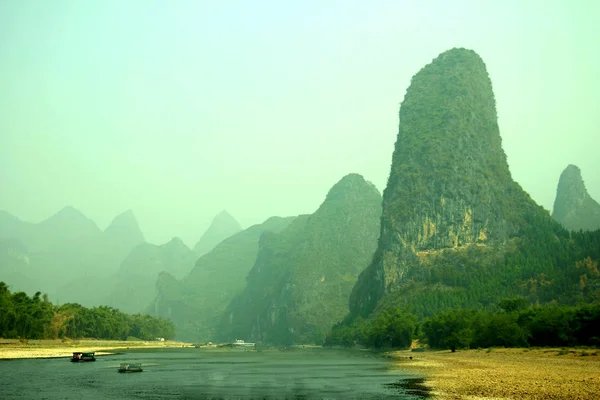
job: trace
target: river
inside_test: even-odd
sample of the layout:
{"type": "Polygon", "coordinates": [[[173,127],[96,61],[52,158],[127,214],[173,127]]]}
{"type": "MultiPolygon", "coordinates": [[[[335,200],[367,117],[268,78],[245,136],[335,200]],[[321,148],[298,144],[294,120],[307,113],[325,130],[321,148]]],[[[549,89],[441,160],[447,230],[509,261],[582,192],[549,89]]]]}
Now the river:
{"type": "Polygon", "coordinates": [[[390,360],[368,351],[313,348],[286,350],[247,351],[236,349],[163,348],[159,349],[133,349],[123,353],[98,357],[96,362],[72,363],[66,358],[5,360],[0,362],[0,399],[224,399],[423,399],[428,394],[419,387],[420,378],[396,367],[390,360]],[[145,371],[140,373],[118,373],[117,368],[121,362],[141,362],[145,371]]]}

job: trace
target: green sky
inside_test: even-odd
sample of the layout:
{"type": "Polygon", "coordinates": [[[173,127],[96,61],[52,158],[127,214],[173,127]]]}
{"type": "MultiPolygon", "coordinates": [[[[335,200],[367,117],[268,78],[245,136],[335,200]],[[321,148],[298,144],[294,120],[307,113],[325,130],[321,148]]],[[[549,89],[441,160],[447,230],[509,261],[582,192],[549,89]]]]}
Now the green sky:
{"type": "Polygon", "coordinates": [[[127,209],[133,209],[148,240],[159,244],[176,235],[193,246],[214,215],[225,208],[245,227],[275,215],[287,216],[314,211],[333,184],[350,171],[360,173],[383,190],[387,180],[398,125],[397,110],[412,76],[440,53],[453,47],[472,48],[485,60],[494,86],[503,144],[513,176],[545,209],[551,209],[560,172],[571,162],[579,166],[591,196],[600,201],[600,78],[600,1],[377,1],[184,1],[2,0],[0,4],[0,207],[29,222],[41,221],[66,205],[73,205],[104,228],[115,215],[127,209]]]}

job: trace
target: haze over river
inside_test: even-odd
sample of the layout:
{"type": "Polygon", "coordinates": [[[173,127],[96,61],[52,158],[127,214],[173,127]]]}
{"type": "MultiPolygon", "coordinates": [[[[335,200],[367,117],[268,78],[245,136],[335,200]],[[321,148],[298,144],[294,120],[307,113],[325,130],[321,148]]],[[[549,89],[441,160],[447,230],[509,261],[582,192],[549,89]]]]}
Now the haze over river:
{"type": "Polygon", "coordinates": [[[5,399],[224,399],[418,399],[425,396],[422,391],[410,389],[420,378],[395,367],[391,361],[371,352],[311,348],[288,350],[247,351],[235,349],[218,349],[166,348],[162,349],[131,349],[124,353],[98,357],[96,362],[72,363],[66,358],[8,360],[0,362],[0,398],[5,399]],[[142,362],[144,372],[120,374],[116,371],[121,362],[142,362]]]}

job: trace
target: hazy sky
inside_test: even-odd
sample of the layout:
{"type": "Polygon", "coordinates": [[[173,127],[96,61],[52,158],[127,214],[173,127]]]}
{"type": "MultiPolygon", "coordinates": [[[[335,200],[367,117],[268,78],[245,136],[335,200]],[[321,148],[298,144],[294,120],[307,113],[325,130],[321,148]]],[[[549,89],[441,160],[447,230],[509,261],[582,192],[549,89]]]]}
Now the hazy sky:
{"type": "Polygon", "coordinates": [[[551,210],[560,173],[570,162],[579,166],[591,196],[600,201],[600,1],[543,1],[521,0],[486,1],[314,0],[297,1],[265,0],[245,1],[1,0],[0,9],[0,207],[27,221],[38,222],[70,204],[104,227],[117,214],[131,207],[149,241],[160,244],[177,235],[193,246],[216,213],[225,208],[245,227],[275,215],[286,216],[315,211],[331,186],[347,173],[358,172],[382,190],[387,181],[398,122],[398,109],[412,76],[440,53],[453,47],[467,47],[481,54],[488,68],[495,92],[503,145],[514,178],[541,205],[551,210]]]}

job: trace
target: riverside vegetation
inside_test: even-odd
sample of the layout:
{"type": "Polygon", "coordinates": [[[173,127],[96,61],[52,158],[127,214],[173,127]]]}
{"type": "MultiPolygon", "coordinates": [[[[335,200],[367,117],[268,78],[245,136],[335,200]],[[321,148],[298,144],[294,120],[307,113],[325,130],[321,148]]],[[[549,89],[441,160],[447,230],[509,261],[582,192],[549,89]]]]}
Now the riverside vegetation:
{"type": "Polygon", "coordinates": [[[39,292],[30,297],[24,292],[11,293],[7,286],[4,282],[0,282],[0,338],[51,339],[70,337],[77,338],[93,338],[119,340],[126,340],[129,336],[145,340],[155,340],[156,336],[168,339],[174,338],[174,324],[167,319],[138,314],[132,315],[123,313],[116,309],[104,306],[89,308],[73,303],[64,304],[59,306],[52,304],[47,297],[39,292]]]}

